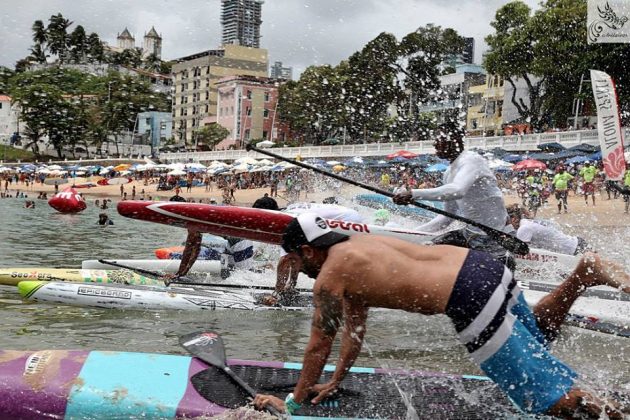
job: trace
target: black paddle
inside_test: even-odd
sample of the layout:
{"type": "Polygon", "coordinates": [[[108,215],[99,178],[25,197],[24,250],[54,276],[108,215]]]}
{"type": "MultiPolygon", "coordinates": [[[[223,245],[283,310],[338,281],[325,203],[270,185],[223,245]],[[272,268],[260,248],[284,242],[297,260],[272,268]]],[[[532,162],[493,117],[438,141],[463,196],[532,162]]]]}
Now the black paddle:
{"type": "MultiPolygon", "coordinates": [[[[215,283],[197,282],[189,277],[182,276],[176,278],[169,282],[169,284],[175,284],[210,287],[230,288],[243,289],[268,290],[276,290],[272,287],[268,286],[243,285],[215,283]]],[[[105,264],[137,272],[137,273],[159,279],[164,276],[160,273],[155,271],[137,268],[116,262],[103,259],[99,259],[98,263],[105,264]]],[[[293,290],[301,292],[312,292],[312,289],[302,288],[297,288],[293,290]]]]}
{"type": "MultiPolygon", "coordinates": [[[[482,230],[491,237],[498,241],[505,249],[518,255],[525,255],[530,252],[528,245],[514,236],[458,215],[415,201],[414,200],[411,204],[417,207],[469,224],[482,230]]],[[[338,175],[310,165],[277,154],[266,150],[260,149],[250,144],[246,144],[246,150],[253,151],[293,164],[350,184],[361,187],[367,190],[393,198],[394,194],[376,187],[338,175]]]]}
{"type": "MultiPolygon", "coordinates": [[[[249,394],[254,399],[257,392],[248,384],[232,371],[226,363],[225,348],[221,337],[216,332],[196,332],[179,337],[179,344],[194,356],[207,363],[221,370],[236,384],[249,394]]],[[[286,417],[272,406],[268,406],[264,408],[270,413],[280,418],[286,417]]]]}

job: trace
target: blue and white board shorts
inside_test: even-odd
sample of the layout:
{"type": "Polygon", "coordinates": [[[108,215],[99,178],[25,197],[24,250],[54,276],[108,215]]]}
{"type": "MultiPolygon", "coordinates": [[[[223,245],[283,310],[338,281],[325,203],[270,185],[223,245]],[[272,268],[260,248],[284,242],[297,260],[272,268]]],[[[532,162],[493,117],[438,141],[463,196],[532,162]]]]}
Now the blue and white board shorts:
{"type": "Polygon", "coordinates": [[[545,337],[538,327],[534,317],[511,273],[503,264],[486,253],[470,250],[456,281],[445,312],[452,320],[459,339],[466,347],[472,358],[489,377],[523,410],[530,413],[542,413],[550,408],[572,388],[577,374],[569,367],[549,353],[545,337]]]}

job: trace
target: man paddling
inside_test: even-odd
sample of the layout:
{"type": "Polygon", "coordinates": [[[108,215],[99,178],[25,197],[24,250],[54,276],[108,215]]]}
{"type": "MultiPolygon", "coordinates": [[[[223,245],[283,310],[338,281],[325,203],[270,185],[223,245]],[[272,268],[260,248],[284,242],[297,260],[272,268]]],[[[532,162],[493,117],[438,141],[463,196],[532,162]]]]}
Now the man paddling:
{"type": "Polygon", "coordinates": [[[584,256],[575,271],[556,289],[538,303],[532,313],[509,270],[500,262],[487,253],[450,246],[424,246],[412,244],[394,238],[363,235],[348,237],[331,231],[323,219],[312,213],[304,213],[289,223],[283,235],[283,248],[301,261],[301,270],[316,281],[313,291],[315,308],[309,342],[305,351],[302,371],[295,389],[284,401],[272,395],[258,394],[253,402],[259,409],[269,404],[281,411],[295,412],[304,404],[316,404],[335,392],[359,354],[365,334],[369,307],[397,309],[429,315],[445,314],[451,318],[459,339],[466,347],[472,358],[523,411],[569,417],[585,414],[596,418],[605,412],[612,418],[623,418],[616,409],[576,384],[577,373],[550,354],[546,346],[554,339],[571,305],[587,287],[609,284],[630,293],[630,276],[614,263],[604,262],[594,254],[584,256]],[[333,340],[343,320],[344,326],[338,363],[330,383],[317,384],[331,351],[333,340]]]}
{"type": "MultiPolygon", "coordinates": [[[[497,184],[495,175],[481,156],[471,151],[464,151],[463,139],[459,136],[449,137],[441,136],[434,143],[437,157],[450,160],[451,164],[445,173],[443,185],[437,188],[417,189],[395,195],[392,200],[399,205],[409,204],[415,200],[444,201],[444,211],[462,216],[502,232],[510,233],[514,231],[511,225],[506,225],[507,215],[502,193],[497,184]]],[[[433,239],[434,244],[447,244],[485,251],[507,262],[513,268],[513,262],[503,247],[492,238],[476,228],[468,227],[462,229],[450,231],[433,239]]],[[[416,229],[423,232],[437,232],[449,227],[454,220],[446,216],[439,215],[416,229]]]]}

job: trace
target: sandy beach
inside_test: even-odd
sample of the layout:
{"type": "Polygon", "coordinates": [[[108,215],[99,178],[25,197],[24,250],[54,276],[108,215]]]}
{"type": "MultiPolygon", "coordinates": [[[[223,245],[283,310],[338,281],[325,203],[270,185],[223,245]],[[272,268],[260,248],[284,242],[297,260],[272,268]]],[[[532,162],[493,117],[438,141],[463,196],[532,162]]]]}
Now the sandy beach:
{"type": "MultiPolygon", "coordinates": [[[[562,225],[589,227],[603,227],[626,226],[630,223],[630,214],[624,214],[624,204],[621,198],[608,200],[605,191],[596,194],[596,204],[593,208],[589,196],[589,205],[585,204],[583,196],[569,195],[569,213],[557,214],[557,201],[553,196],[549,198],[548,203],[538,210],[537,217],[556,221],[562,225]]],[[[140,199],[142,190],[144,190],[146,200],[150,197],[155,201],[167,200],[174,195],[174,191],[157,191],[157,184],[144,185],[144,181],[133,181],[124,185],[124,192],[127,192],[127,198],[131,200],[132,190],[136,186],[136,199],[140,199]]],[[[122,199],[119,185],[108,185],[77,189],[83,195],[88,204],[93,204],[95,199],[109,198],[115,202],[122,199]]],[[[221,202],[221,191],[214,184],[208,192],[204,186],[198,187],[193,187],[191,193],[182,188],[181,195],[187,199],[191,198],[196,201],[214,198],[217,202],[221,202]]],[[[257,199],[269,192],[269,188],[235,190],[235,205],[244,206],[249,206],[257,199]]],[[[36,198],[39,192],[46,192],[49,199],[54,193],[54,185],[38,184],[32,185],[27,188],[25,184],[9,185],[9,191],[14,195],[17,190],[27,193],[30,198],[36,198]]],[[[358,187],[344,184],[341,191],[341,196],[347,199],[351,198],[366,191],[358,187]]],[[[324,198],[335,194],[330,191],[309,193],[306,199],[303,194],[299,201],[320,201],[324,198]]],[[[508,191],[503,193],[506,204],[521,203],[520,199],[515,192],[508,191]]],[[[99,181],[100,177],[78,178],[74,180],[76,185],[99,181]]],[[[288,203],[285,197],[285,193],[281,188],[277,200],[280,207],[285,207],[288,203]]],[[[72,184],[68,183],[59,186],[61,191],[72,184]]]]}

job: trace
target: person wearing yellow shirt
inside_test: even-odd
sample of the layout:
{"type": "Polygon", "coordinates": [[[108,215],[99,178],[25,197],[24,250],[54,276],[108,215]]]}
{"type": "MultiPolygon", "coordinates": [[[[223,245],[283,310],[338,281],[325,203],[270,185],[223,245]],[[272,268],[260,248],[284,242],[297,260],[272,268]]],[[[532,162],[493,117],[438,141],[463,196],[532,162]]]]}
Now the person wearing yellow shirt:
{"type": "Polygon", "coordinates": [[[588,195],[591,195],[592,197],[593,206],[595,206],[595,192],[594,179],[597,173],[597,168],[588,161],[586,161],[584,167],[580,170],[579,174],[583,179],[583,191],[585,199],[585,202],[588,206],[588,195]]]}
{"type": "Polygon", "coordinates": [[[568,193],[568,184],[574,177],[566,171],[566,169],[563,165],[559,165],[556,169],[556,173],[552,181],[553,189],[555,193],[555,196],[558,202],[558,213],[561,213],[563,205],[564,207],[564,212],[567,213],[568,211],[568,205],[567,201],[568,193]]]}
{"type": "Polygon", "coordinates": [[[388,173],[384,172],[383,173],[381,176],[381,186],[387,188],[389,188],[390,182],[390,177],[388,173]]]}

